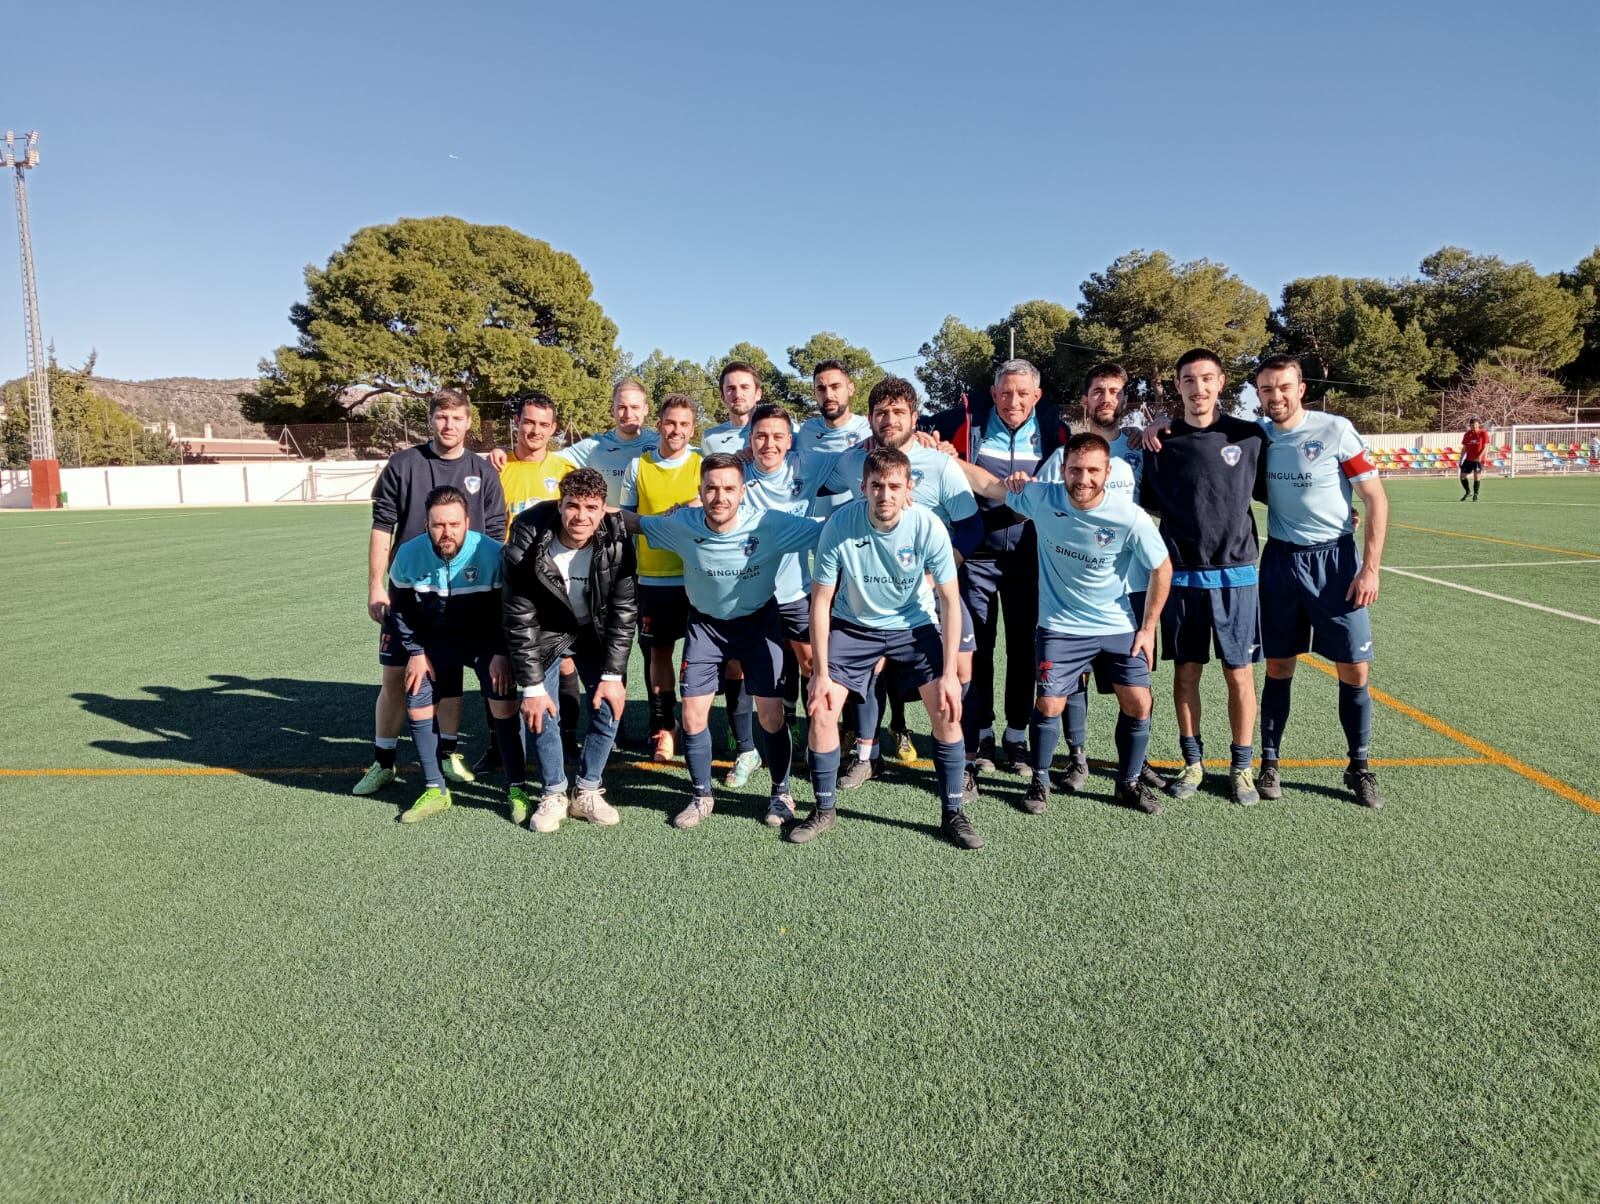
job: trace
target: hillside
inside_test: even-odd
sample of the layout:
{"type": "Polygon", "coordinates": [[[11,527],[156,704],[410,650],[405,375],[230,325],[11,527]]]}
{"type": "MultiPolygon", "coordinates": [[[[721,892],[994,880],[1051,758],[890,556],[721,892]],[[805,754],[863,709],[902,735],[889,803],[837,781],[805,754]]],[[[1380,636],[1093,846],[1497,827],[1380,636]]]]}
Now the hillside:
{"type": "Polygon", "coordinates": [[[260,426],[246,422],[240,415],[236,394],[255,386],[255,378],[221,379],[181,377],[136,381],[126,381],[96,376],[92,378],[94,390],[113,399],[143,423],[176,423],[180,435],[200,434],[208,422],[217,436],[260,437],[265,434],[260,426]]]}

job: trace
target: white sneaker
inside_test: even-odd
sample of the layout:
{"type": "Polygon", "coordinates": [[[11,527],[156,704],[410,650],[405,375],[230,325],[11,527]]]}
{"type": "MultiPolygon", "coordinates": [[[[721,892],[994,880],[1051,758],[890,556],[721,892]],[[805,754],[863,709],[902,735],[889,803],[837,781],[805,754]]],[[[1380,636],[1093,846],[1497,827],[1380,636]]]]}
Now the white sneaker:
{"type": "Polygon", "coordinates": [[[777,828],[793,821],[796,817],[792,797],[786,794],[781,794],[771,798],[766,816],[764,821],[767,826],[777,828]]]}
{"type": "Polygon", "coordinates": [[[604,800],[604,789],[580,789],[576,793],[570,806],[569,814],[574,819],[590,822],[600,826],[613,826],[620,822],[620,815],[616,808],[604,800]]]}
{"type": "Polygon", "coordinates": [[[542,797],[529,822],[530,830],[546,834],[557,831],[561,822],[568,815],[569,803],[566,793],[548,793],[542,797]]]}
{"type": "Polygon", "coordinates": [[[704,819],[710,816],[714,809],[714,799],[710,796],[692,798],[688,805],[671,819],[672,825],[680,830],[694,828],[704,819]]]}

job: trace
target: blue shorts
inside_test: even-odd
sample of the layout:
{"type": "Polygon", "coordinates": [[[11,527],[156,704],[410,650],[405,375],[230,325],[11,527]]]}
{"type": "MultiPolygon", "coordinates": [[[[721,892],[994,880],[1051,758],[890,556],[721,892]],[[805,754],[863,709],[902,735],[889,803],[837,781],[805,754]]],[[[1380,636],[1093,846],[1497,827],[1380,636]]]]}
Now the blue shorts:
{"type": "MultiPolygon", "coordinates": [[[[1094,663],[1093,670],[1096,691],[1101,694],[1112,694],[1117,682],[1111,670],[1098,658],[1094,663]]],[[[1132,610],[1135,624],[1143,624],[1146,591],[1137,591],[1127,594],[1132,610]]],[[[1159,656],[1160,638],[1156,639],[1157,655],[1159,656]]]]}
{"type": "MultiPolygon", "coordinates": [[[[976,646],[975,629],[971,612],[965,600],[958,596],[961,613],[961,629],[959,651],[966,653],[975,652],[976,646]]],[[[935,610],[937,615],[939,611],[938,595],[935,594],[935,610]]],[[[938,630],[942,633],[942,615],[938,630]]]]}
{"type": "Polygon", "coordinates": [[[779,604],[780,617],[784,638],[791,642],[809,645],[811,639],[810,632],[810,602],[808,598],[779,604]]]}
{"type": "Polygon", "coordinates": [[[1035,639],[1037,694],[1047,698],[1061,698],[1080,691],[1082,675],[1093,666],[1099,681],[1102,675],[1112,686],[1121,685],[1150,687],[1150,668],[1143,656],[1131,653],[1135,632],[1094,635],[1073,635],[1036,628],[1035,639]]]}
{"type": "Polygon", "coordinates": [[[716,619],[689,606],[686,639],[680,670],[680,692],[683,698],[709,696],[718,692],[726,663],[737,660],[743,672],[746,692],[753,698],[778,698],[782,697],[783,649],[782,624],[776,600],[770,600],[753,614],[729,619],[716,619]]]}
{"type": "Polygon", "coordinates": [[[410,657],[404,648],[398,631],[387,612],[380,626],[380,639],[378,659],[380,666],[391,667],[405,667],[410,657]]]}
{"type": "Polygon", "coordinates": [[[842,621],[835,617],[830,628],[828,647],[828,672],[831,680],[845,687],[857,701],[864,701],[871,690],[875,666],[880,658],[886,658],[885,672],[895,674],[890,683],[905,694],[941,677],[943,670],[943,647],[939,630],[935,625],[925,624],[909,629],[889,629],[869,628],[842,621]]]}
{"type": "Polygon", "coordinates": [[[425,679],[417,693],[407,693],[406,704],[408,709],[421,709],[435,705],[437,701],[461,697],[463,693],[464,671],[467,667],[472,668],[478,680],[481,692],[486,699],[507,700],[511,695],[494,692],[489,675],[489,667],[495,653],[487,651],[473,654],[457,649],[425,649],[434,670],[433,680],[425,679]]]}
{"type": "Polygon", "coordinates": [[[1260,580],[1262,645],[1267,658],[1291,658],[1311,650],[1335,663],[1358,663],[1372,660],[1373,639],[1369,608],[1354,606],[1345,596],[1362,565],[1351,534],[1329,543],[1305,546],[1269,539],[1262,558],[1260,580]]]}
{"type": "Polygon", "coordinates": [[[1160,620],[1162,658],[1179,663],[1208,663],[1213,645],[1220,661],[1228,668],[1240,668],[1262,660],[1261,640],[1257,585],[1210,588],[1173,586],[1160,620]]]}
{"type": "Polygon", "coordinates": [[[641,647],[648,649],[657,643],[670,648],[675,643],[686,638],[689,606],[685,589],[682,585],[653,585],[641,579],[636,590],[639,615],[639,640],[641,647]]]}

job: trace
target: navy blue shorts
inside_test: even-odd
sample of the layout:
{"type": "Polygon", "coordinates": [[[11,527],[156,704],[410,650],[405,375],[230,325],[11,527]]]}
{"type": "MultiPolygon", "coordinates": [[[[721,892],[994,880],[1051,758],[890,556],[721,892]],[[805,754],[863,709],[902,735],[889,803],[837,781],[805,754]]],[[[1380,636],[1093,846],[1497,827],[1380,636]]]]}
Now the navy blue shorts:
{"type": "Polygon", "coordinates": [[[810,644],[810,599],[799,599],[779,604],[780,617],[784,638],[790,642],[806,644],[810,644]]]}
{"type": "Polygon", "coordinates": [[[1319,545],[1303,546],[1269,539],[1262,557],[1260,583],[1262,645],[1267,658],[1289,658],[1311,651],[1336,663],[1358,663],[1372,660],[1373,639],[1369,608],[1355,606],[1345,597],[1362,564],[1353,536],[1347,535],[1338,540],[1319,545]]]}
{"type": "Polygon", "coordinates": [[[1222,663],[1229,668],[1240,668],[1262,660],[1257,585],[1211,588],[1173,586],[1160,619],[1162,658],[1179,663],[1208,664],[1213,647],[1222,663]]]}
{"type": "Polygon", "coordinates": [[[743,673],[746,691],[754,698],[778,698],[782,697],[783,629],[777,601],[770,600],[753,614],[730,619],[715,619],[689,606],[686,639],[680,670],[680,694],[685,698],[717,694],[726,663],[737,660],[743,673]]]}
{"type": "Polygon", "coordinates": [[[1039,696],[1049,698],[1061,698],[1080,691],[1082,675],[1093,666],[1098,681],[1102,676],[1109,684],[1150,687],[1150,668],[1143,656],[1131,653],[1135,632],[1098,635],[1073,635],[1036,628],[1035,639],[1036,681],[1039,696]]]}
{"type": "MultiPolygon", "coordinates": [[[[1093,670],[1096,691],[1101,694],[1112,694],[1117,683],[1112,672],[1100,660],[1096,660],[1093,670]]],[[[1127,595],[1132,608],[1134,624],[1143,624],[1146,591],[1137,591],[1127,595]]],[[[1157,655],[1159,656],[1160,638],[1156,639],[1157,655]]]]}
{"type": "Polygon", "coordinates": [[[434,670],[434,677],[430,680],[425,678],[420,689],[415,693],[407,693],[406,704],[409,709],[420,709],[432,706],[442,700],[462,697],[465,668],[472,668],[478,680],[481,692],[486,699],[503,700],[512,696],[495,692],[490,681],[489,669],[494,653],[486,651],[474,655],[451,649],[439,651],[427,649],[427,653],[434,670]]]}
{"type": "Polygon", "coordinates": [[[405,651],[398,631],[387,612],[380,626],[380,639],[378,659],[381,666],[390,667],[404,667],[409,659],[409,654],[405,651]]]}
{"type": "Polygon", "coordinates": [[[653,585],[641,579],[636,590],[639,614],[639,640],[641,647],[648,649],[656,642],[668,647],[686,638],[689,606],[685,589],[682,585],[653,585]]]}
{"type": "MultiPolygon", "coordinates": [[[[959,651],[966,653],[975,652],[976,646],[975,629],[971,612],[965,600],[959,596],[961,615],[961,629],[959,651]]],[[[939,615],[939,596],[935,593],[935,611],[939,615]]],[[[942,632],[942,615],[938,630],[942,632]]]]}
{"type": "Polygon", "coordinates": [[[875,666],[880,658],[886,658],[885,672],[894,674],[891,684],[903,693],[910,693],[943,675],[943,647],[938,626],[925,624],[909,629],[884,629],[864,627],[842,621],[835,617],[830,630],[828,648],[828,672],[831,680],[846,687],[857,701],[864,701],[871,690],[875,666]]]}

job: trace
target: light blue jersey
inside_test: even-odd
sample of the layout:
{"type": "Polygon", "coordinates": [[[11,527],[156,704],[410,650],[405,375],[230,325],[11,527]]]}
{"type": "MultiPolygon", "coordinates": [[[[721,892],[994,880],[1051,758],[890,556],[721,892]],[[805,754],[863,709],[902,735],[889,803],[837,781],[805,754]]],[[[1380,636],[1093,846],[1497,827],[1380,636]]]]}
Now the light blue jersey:
{"type": "Polygon", "coordinates": [[[1303,420],[1291,430],[1282,430],[1268,420],[1262,423],[1267,435],[1266,468],[1269,538],[1307,546],[1333,541],[1354,531],[1350,507],[1353,483],[1378,476],[1360,437],[1347,419],[1333,414],[1306,411],[1303,420]]]}
{"type": "Polygon", "coordinates": [[[862,627],[901,630],[936,623],[934,596],[925,576],[931,572],[934,582],[942,585],[957,578],[953,551],[946,527],[928,508],[913,506],[903,511],[895,528],[884,533],[871,524],[867,500],[857,500],[835,511],[827,523],[817,548],[814,577],[817,584],[837,586],[832,611],[841,618],[862,627]]]}
{"type": "MultiPolygon", "coordinates": [[[[816,491],[815,484],[806,479],[806,459],[792,450],[777,471],[765,475],[753,461],[745,467],[745,506],[759,510],[774,510],[801,516],[812,515],[816,491]]],[[[804,600],[810,591],[809,557],[805,551],[787,555],[776,580],[776,596],[780,604],[804,600]]]]}
{"type": "Polygon", "coordinates": [[[1138,563],[1147,573],[1168,559],[1165,544],[1152,519],[1126,496],[1116,497],[1108,491],[1098,505],[1085,511],[1073,507],[1065,485],[1034,482],[1009,498],[1013,510],[1033,520],[1037,537],[1040,572],[1039,628],[1072,636],[1126,633],[1136,629],[1123,572],[1126,563],[1138,563]]]}
{"type": "MultiPolygon", "coordinates": [[[[1105,488],[1107,497],[1137,504],[1138,484],[1129,460],[1125,457],[1112,456],[1105,488]]],[[[1127,558],[1123,566],[1126,591],[1131,594],[1144,592],[1148,586],[1148,569],[1135,558],[1127,558]]],[[[1036,480],[1042,483],[1064,485],[1063,466],[1063,450],[1059,449],[1042,465],[1036,480]]]]}
{"type": "MultiPolygon", "coordinates": [[[[977,513],[977,503],[963,472],[951,457],[913,442],[902,449],[910,461],[913,498],[917,506],[929,509],[949,527],[977,513]]],[[[830,457],[820,476],[819,488],[861,499],[864,467],[869,448],[858,445],[830,457]]]]}
{"type": "Polygon", "coordinates": [[[643,452],[655,450],[659,444],[658,432],[645,428],[634,440],[624,441],[613,431],[604,432],[584,439],[561,451],[561,455],[578,467],[591,467],[601,472],[607,483],[607,505],[619,507],[623,478],[626,470],[643,452]]]}
{"type": "Polygon", "coordinates": [[[477,531],[468,530],[457,553],[448,563],[440,558],[426,532],[408,540],[399,547],[389,569],[389,580],[392,585],[410,589],[420,594],[434,594],[446,597],[499,590],[501,586],[502,545],[477,531]]]}
{"type": "Polygon", "coordinates": [[[748,447],[753,424],[748,422],[741,426],[735,426],[729,421],[708,428],[704,433],[700,443],[702,454],[707,455],[718,453],[736,454],[748,447]]]}
{"type": "MultiPolygon", "coordinates": [[[[1130,432],[1136,441],[1140,432],[1122,430],[1115,440],[1110,441],[1111,467],[1107,482],[1107,490],[1117,496],[1128,495],[1136,504],[1139,499],[1139,484],[1142,473],[1144,451],[1135,442],[1130,444],[1130,432]],[[1126,467],[1126,473],[1119,471],[1119,467],[1126,467]]],[[[1064,483],[1065,446],[1056,449],[1035,474],[1035,480],[1047,483],[1064,483]]]]}
{"type": "Polygon", "coordinates": [[[761,510],[748,505],[740,508],[731,531],[715,532],[708,527],[702,507],[688,507],[669,515],[640,518],[642,530],[652,546],[677,553],[684,561],[683,582],[690,604],[710,618],[729,619],[752,614],[774,598],[776,577],[789,554],[815,546],[822,529],[822,521],[773,510],[761,510]]]}
{"type": "Polygon", "coordinates": [[[871,425],[865,416],[852,413],[843,425],[833,428],[820,416],[813,416],[800,425],[795,437],[795,448],[803,455],[819,452],[837,452],[867,441],[872,437],[871,425]]]}

